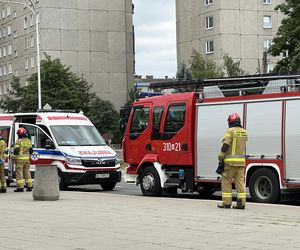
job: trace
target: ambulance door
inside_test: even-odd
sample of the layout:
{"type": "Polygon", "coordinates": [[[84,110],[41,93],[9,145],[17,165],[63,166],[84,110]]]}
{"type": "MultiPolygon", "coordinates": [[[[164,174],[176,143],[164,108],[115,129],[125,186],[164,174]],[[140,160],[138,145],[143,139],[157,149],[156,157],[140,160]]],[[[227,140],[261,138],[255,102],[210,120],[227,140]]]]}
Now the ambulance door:
{"type": "MultiPolygon", "coordinates": [[[[51,137],[44,130],[37,126],[32,124],[22,123],[15,123],[15,131],[16,131],[21,127],[25,128],[27,132],[27,138],[29,138],[30,139],[32,143],[33,153],[30,160],[31,166],[30,170],[33,171],[35,170],[35,165],[42,164],[51,164],[53,160],[53,150],[46,150],[45,148],[47,139],[49,139],[52,141],[51,137]]],[[[17,133],[14,138],[18,138],[17,133]]]]}

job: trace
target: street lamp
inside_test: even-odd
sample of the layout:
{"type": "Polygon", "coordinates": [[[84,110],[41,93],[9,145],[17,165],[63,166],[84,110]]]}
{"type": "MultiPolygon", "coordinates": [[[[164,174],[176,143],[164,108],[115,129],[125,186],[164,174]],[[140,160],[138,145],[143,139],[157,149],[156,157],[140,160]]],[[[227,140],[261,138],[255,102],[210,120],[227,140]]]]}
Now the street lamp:
{"type": "Polygon", "coordinates": [[[35,6],[32,0],[27,0],[31,3],[32,7],[29,5],[22,2],[16,1],[4,0],[0,0],[0,2],[5,3],[17,4],[22,5],[26,7],[33,13],[35,17],[36,29],[36,40],[37,58],[37,66],[38,84],[38,109],[41,109],[41,82],[40,65],[40,57],[39,32],[39,27],[37,15],[35,6]]]}

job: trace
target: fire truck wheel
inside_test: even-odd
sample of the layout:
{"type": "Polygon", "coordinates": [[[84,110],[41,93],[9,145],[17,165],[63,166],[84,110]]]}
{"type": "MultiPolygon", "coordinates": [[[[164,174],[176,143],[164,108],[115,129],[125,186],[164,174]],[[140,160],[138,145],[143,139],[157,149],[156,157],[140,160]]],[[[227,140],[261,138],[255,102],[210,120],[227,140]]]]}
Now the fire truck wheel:
{"type": "Polygon", "coordinates": [[[58,175],[59,189],[61,190],[65,190],[67,189],[67,185],[66,184],[61,170],[59,168],[58,170],[58,175]]]}
{"type": "Polygon", "coordinates": [[[103,190],[108,191],[113,190],[115,188],[116,184],[116,182],[108,182],[106,183],[102,183],[100,184],[103,190]]]}
{"type": "Polygon", "coordinates": [[[252,201],[262,203],[276,203],[280,201],[280,189],[277,175],[271,170],[266,168],[264,168],[256,170],[250,178],[249,185],[249,189],[252,201]]]}
{"type": "Polygon", "coordinates": [[[149,166],[144,169],[141,175],[140,183],[141,187],[141,190],[144,196],[161,196],[162,194],[162,190],[159,176],[157,172],[154,168],[149,166]]]}

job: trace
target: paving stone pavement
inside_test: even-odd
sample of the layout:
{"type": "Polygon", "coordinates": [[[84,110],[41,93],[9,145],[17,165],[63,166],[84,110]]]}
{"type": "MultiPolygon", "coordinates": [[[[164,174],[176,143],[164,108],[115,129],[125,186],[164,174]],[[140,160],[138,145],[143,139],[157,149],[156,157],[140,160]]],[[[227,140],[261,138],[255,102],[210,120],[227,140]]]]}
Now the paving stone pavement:
{"type": "Polygon", "coordinates": [[[0,250],[17,249],[33,250],[38,249],[60,250],[119,249],[148,250],[167,249],[267,249],[300,249],[300,206],[275,205],[248,203],[246,210],[220,209],[216,207],[217,201],[177,198],[151,197],[135,196],[114,194],[113,192],[73,192],[68,191],[60,192],[60,199],[56,201],[34,201],[31,193],[13,193],[13,188],[9,188],[7,194],[0,194],[0,250]]]}

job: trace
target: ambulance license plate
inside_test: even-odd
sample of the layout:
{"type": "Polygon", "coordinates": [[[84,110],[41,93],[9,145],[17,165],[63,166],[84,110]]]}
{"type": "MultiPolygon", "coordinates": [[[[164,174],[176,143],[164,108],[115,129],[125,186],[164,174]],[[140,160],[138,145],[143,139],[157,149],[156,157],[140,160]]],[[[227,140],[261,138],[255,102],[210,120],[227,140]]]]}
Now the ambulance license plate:
{"type": "Polygon", "coordinates": [[[99,179],[97,178],[109,178],[109,173],[104,173],[100,174],[97,174],[96,173],[95,178],[99,179]]]}

